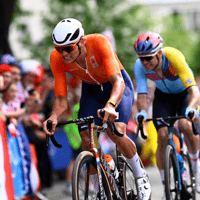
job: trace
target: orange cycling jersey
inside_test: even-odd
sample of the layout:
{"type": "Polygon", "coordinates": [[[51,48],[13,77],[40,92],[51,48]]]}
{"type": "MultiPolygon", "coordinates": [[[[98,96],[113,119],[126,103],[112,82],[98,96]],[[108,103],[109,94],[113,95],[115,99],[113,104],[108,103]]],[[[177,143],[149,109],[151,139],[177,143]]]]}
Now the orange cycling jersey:
{"type": "Polygon", "coordinates": [[[80,67],[76,61],[70,64],[65,64],[60,55],[59,52],[54,49],[51,54],[50,59],[51,67],[55,80],[55,96],[63,96],[67,95],[67,91],[66,78],[65,71],[78,77],[82,80],[87,83],[94,84],[101,84],[109,81],[109,77],[114,74],[119,73],[123,69],[124,69],[112,47],[111,43],[109,41],[105,36],[98,34],[92,34],[85,37],[85,41],[87,50],[86,61],[86,70],[80,67]]]}

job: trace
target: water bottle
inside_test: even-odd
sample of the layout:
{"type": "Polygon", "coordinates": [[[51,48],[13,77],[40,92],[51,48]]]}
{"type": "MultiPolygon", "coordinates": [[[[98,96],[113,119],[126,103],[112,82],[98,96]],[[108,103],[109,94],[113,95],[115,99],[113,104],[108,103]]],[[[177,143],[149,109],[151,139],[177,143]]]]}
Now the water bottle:
{"type": "Polygon", "coordinates": [[[108,154],[104,154],[106,160],[109,165],[110,168],[112,173],[113,174],[115,179],[117,179],[119,177],[119,173],[117,168],[115,164],[115,162],[112,157],[112,156],[108,154]]]}

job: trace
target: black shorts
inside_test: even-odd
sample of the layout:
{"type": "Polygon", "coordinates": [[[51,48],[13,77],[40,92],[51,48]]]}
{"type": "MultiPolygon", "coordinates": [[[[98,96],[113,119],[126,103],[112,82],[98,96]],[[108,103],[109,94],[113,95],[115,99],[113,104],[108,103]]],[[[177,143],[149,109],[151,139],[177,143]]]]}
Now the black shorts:
{"type": "MultiPolygon", "coordinates": [[[[185,116],[185,111],[188,105],[189,101],[189,94],[186,90],[179,94],[167,94],[162,92],[156,88],[153,104],[153,118],[163,117],[174,116],[185,116]]],[[[154,122],[154,124],[157,130],[162,127],[165,127],[166,125],[160,122],[154,122]]],[[[167,123],[170,123],[171,127],[174,124],[174,120],[168,120],[167,123]]]]}

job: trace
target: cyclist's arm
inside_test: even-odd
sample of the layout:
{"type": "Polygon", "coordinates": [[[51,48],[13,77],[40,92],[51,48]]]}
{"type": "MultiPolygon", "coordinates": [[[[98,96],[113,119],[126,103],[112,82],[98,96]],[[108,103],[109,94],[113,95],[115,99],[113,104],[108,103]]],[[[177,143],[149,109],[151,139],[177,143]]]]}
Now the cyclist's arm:
{"type": "Polygon", "coordinates": [[[119,104],[122,98],[125,88],[125,84],[122,76],[121,73],[117,73],[115,74],[114,74],[109,77],[109,81],[111,82],[112,86],[112,90],[110,96],[110,97],[104,108],[105,112],[105,114],[104,118],[103,123],[107,123],[106,122],[109,117],[109,121],[113,123],[117,116],[115,110],[116,108],[119,104]],[[115,108],[110,102],[109,104],[109,100],[111,100],[116,103],[116,104],[115,108]]]}
{"type": "Polygon", "coordinates": [[[190,107],[196,109],[197,109],[197,108],[199,104],[199,90],[197,86],[192,86],[187,89],[187,90],[190,95],[188,107],[190,107]]]}
{"type": "Polygon", "coordinates": [[[147,111],[148,107],[147,96],[147,94],[138,94],[137,99],[137,106],[139,113],[142,109],[143,110],[147,111]]]}
{"type": "Polygon", "coordinates": [[[49,135],[53,134],[55,131],[55,130],[59,117],[67,110],[68,106],[67,96],[56,96],[55,99],[51,115],[43,124],[43,128],[45,133],[49,135]],[[46,124],[48,120],[51,120],[52,122],[52,128],[51,133],[47,130],[46,125],[46,124]]]}

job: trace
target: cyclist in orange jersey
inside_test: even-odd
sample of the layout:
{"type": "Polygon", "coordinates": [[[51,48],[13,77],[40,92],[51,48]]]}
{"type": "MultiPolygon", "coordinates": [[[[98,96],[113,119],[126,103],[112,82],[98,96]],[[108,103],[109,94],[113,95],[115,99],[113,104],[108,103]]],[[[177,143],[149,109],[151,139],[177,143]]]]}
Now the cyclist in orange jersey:
{"type": "MultiPolygon", "coordinates": [[[[130,78],[114,51],[110,42],[105,36],[98,34],[84,35],[84,31],[80,22],[75,19],[69,18],[63,20],[58,23],[53,31],[52,37],[55,49],[52,52],[50,58],[51,67],[55,80],[55,100],[51,116],[43,123],[43,128],[46,134],[50,135],[54,133],[58,118],[66,111],[68,106],[67,99],[66,72],[70,73],[78,77],[82,80],[82,91],[80,103],[80,108],[78,118],[93,115],[93,116],[97,115],[100,117],[99,113],[102,108],[105,112],[103,122],[104,124],[108,120],[115,123],[118,130],[125,135],[121,138],[111,134],[110,130],[108,130],[108,134],[112,141],[117,144],[120,150],[127,159],[133,169],[137,187],[139,200],[146,200],[150,199],[151,191],[149,180],[145,169],[141,166],[135,143],[126,136],[126,127],[129,120],[134,99],[134,92],[132,83],[130,78]],[[47,120],[51,120],[53,124],[51,133],[48,131],[46,127],[47,120]]],[[[88,128],[85,126],[79,126],[80,137],[82,138],[83,150],[88,150],[88,128]]],[[[102,119],[97,119],[94,124],[102,125],[102,119]]],[[[97,175],[97,174],[90,175],[93,184],[97,175]]],[[[99,186],[94,184],[95,189],[99,192],[99,186]]]]}

